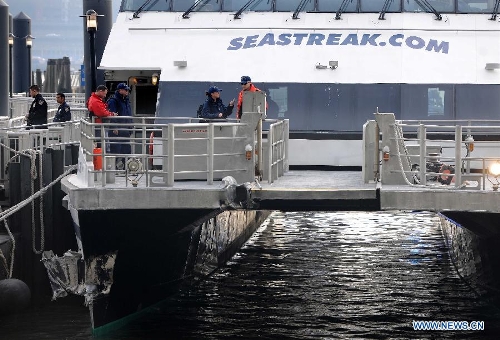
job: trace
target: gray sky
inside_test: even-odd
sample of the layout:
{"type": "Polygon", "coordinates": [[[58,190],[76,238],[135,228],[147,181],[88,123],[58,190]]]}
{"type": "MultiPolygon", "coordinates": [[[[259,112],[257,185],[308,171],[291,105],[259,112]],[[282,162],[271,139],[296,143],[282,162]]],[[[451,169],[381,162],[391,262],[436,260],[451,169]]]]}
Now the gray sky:
{"type": "MultiPolygon", "coordinates": [[[[39,68],[45,70],[47,59],[52,58],[56,59],[66,56],[70,58],[72,69],[79,69],[80,65],[83,61],[83,43],[84,35],[83,20],[79,17],[83,11],[83,0],[3,0],[9,7],[9,13],[15,18],[21,11],[31,18],[31,35],[35,37],[32,49],[32,66],[33,70],[39,68]]],[[[121,0],[112,0],[113,21],[115,20],[120,6],[121,0]]]]}

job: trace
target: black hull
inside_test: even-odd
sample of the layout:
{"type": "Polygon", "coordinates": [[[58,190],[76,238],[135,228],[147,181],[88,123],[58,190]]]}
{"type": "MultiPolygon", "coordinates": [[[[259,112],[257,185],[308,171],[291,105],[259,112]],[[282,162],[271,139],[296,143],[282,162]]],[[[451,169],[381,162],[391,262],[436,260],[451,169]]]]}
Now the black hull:
{"type": "Polygon", "coordinates": [[[486,298],[496,306],[500,306],[500,247],[497,246],[500,242],[500,232],[497,227],[498,223],[499,214],[479,213],[446,212],[441,215],[441,226],[450,256],[457,272],[464,281],[478,294],[486,298]]]}
{"type": "Polygon", "coordinates": [[[161,301],[178,290],[180,285],[196,281],[211,273],[233,256],[253,233],[269,214],[265,211],[175,210],[111,210],[78,211],[78,222],[75,227],[77,235],[80,239],[84,257],[86,292],[86,300],[90,307],[93,330],[116,326],[116,321],[125,321],[147,307],[161,301]]]}

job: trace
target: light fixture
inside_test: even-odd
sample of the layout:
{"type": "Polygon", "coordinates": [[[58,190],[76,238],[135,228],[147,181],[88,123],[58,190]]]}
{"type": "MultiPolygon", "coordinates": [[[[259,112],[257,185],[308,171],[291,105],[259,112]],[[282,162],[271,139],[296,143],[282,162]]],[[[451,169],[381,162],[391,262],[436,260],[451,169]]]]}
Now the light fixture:
{"type": "Polygon", "coordinates": [[[336,69],[337,67],[338,69],[338,61],[335,61],[331,60],[330,62],[329,60],[329,65],[332,70],[336,69]]]}
{"type": "Polygon", "coordinates": [[[90,92],[94,92],[97,86],[96,63],[95,41],[95,37],[97,29],[97,18],[105,15],[99,15],[94,9],[88,9],[85,15],[79,17],[86,17],[86,28],[89,35],[89,56],[85,58],[89,58],[90,75],[91,81],[90,92]]]}
{"type": "Polygon", "coordinates": [[[485,68],[487,70],[491,70],[500,69],[500,63],[486,63],[485,68]]]}
{"type": "Polygon", "coordinates": [[[35,38],[30,35],[27,35],[26,38],[26,45],[29,49],[30,48],[32,47],[33,39],[35,38]]]}
{"type": "Polygon", "coordinates": [[[185,60],[178,60],[173,62],[174,66],[182,68],[183,67],[187,67],[187,61],[185,60]]]}
{"type": "Polygon", "coordinates": [[[489,165],[488,170],[487,177],[489,181],[492,185],[493,191],[498,191],[498,190],[500,183],[498,178],[500,175],[500,162],[497,161],[489,165]],[[489,175],[493,176],[493,181],[491,180],[489,175]]]}
{"type": "Polygon", "coordinates": [[[97,12],[94,10],[90,9],[86,12],[87,30],[97,30],[97,12]]]}
{"type": "Polygon", "coordinates": [[[8,42],[9,46],[12,47],[14,43],[14,35],[11,33],[9,33],[8,42]]]}
{"type": "Polygon", "coordinates": [[[157,73],[153,73],[152,76],[151,81],[152,85],[156,86],[158,82],[159,78],[159,77],[157,73]]]}

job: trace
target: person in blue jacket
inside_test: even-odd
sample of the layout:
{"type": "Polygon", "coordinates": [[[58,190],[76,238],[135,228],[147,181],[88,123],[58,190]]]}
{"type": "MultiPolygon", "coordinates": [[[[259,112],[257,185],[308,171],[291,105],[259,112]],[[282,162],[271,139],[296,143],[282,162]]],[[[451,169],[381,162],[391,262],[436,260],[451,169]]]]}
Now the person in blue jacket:
{"type": "Polygon", "coordinates": [[[220,89],[216,86],[212,86],[206,91],[207,99],[205,102],[201,113],[201,117],[205,119],[224,119],[228,116],[231,115],[234,107],[234,99],[230,101],[228,107],[225,106],[220,98],[220,93],[223,89],[220,89]]]}
{"type": "MultiPolygon", "coordinates": [[[[109,145],[109,152],[115,154],[131,154],[131,149],[130,138],[132,134],[133,124],[132,118],[128,119],[124,118],[114,119],[113,122],[118,124],[110,128],[108,132],[108,136],[111,137],[109,145]],[[118,138],[120,139],[113,139],[118,138]]],[[[110,97],[107,102],[108,110],[112,112],[117,112],[119,117],[132,117],[132,112],[129,97],[129,93],[130,89],[126,83],[119,83],[113,96],[110,97]]],[[[120,169],[120,166],[116,167],[120,169]]]]}
{"type": "Polygon", "coordinates": [[[58,104],[60,104],[55,115],[53,119],[53,122],[62,122],[71,121],[71,113],[70,106],[66,103],[65,98],[65,94],[63,93],[57,93],[56,96],[56,100],[58,104]]]}

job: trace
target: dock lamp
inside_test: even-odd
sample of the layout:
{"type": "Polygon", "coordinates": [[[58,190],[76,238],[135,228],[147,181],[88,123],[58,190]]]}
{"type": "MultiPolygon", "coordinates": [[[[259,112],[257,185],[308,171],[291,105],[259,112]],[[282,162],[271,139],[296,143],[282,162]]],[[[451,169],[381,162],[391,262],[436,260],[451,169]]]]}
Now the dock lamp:
{"type": "Polygon", "coordinates": [[[153,73],[151,80],[152,85],[156,86],[158,82],[159,76],[157,73],[153,73]]]}
{"type": "Polygon", "coordinates": [[[493,163],[488,167],[488,174],[492,176],[494,180],[492,181],[489,176],[487,176],[488,179],[492,185],[493,189],[493,191],[498,191],[500,184],[498,177],[500,176],[500,162],[498,161],[497,161],[493,163]]]}
{"type": "Polygon", "coordinates": [[[25,37],[26,41],[26,45],[28,52],[28,88],[32,85],[32,81],[31,60],[31,50],[33,42],[34,37],[30,36],[32,35],[28,35],[25,37]]]}
{"type": "Polygon", "coordinates": [[[86,27],[89,34],[90,65],[91,79],[91,92],[95,92],[97,85],[96,86],[97,81],[96,76],[96,64],[95,41],[95,36],[97,29],[97,18],[104,15],[98,15],[96,11],[90,8],[85,15],[81,16],[86,18],[86,27]]]}
{"type": "Polygon", "coordinates": [[[12,88],[13,78],[12,80],[13,74],[13,51],[14,39],[14,35],[11,33],[9,33],[8,41],[9,47],[9,90],[10,98],[14,97],[13,96],[13,92],[12,88]]]}

